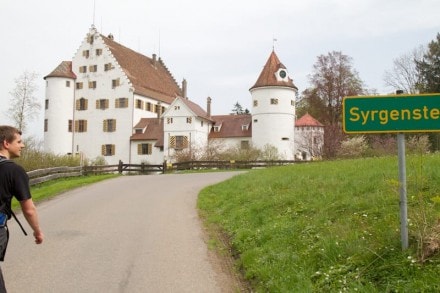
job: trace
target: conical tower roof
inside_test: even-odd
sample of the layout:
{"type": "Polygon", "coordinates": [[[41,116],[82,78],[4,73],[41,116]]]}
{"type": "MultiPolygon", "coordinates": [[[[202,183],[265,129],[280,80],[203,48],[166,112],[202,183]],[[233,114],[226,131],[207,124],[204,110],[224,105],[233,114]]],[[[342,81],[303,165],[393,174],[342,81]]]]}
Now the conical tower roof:
{"type": "Polygon", "coordinates": [[[250,89],[250,90],[261,87],[276,86],[288,87],[293,88],[297,91],[297,87],[293,84],[293,80],[287,75],[283,77],[282,71],[287,72],[286,68],[280,61],[274,50],[272,51],[265,65],[256,82],[250,89]]]}

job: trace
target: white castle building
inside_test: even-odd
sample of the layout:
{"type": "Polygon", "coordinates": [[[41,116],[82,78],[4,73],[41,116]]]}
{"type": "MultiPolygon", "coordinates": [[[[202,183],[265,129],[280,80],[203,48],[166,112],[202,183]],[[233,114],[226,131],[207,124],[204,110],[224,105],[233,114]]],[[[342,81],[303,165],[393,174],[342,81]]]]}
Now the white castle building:
{"type": "Polygon", "coordinates": [[[165,160],[172,161],[175,153],[192,147],[203,148],[214,141],[223,147],[234,146],[245,148],[251,145],[261,149],[267,146],[275,146],[283,159],[311,159],[322,148],[323,138],[323,126],[309,115],[308,121],[314,120],[313,125],[295,124],[295,100],[297,89],[284,66],[273,50],[254,86],[250,88],[252,103],[252,114],[234,115],[211,115],[211,98],[207,98],[206,110],[188,99],[186,95],[187,85],[185,80],[179,85],[161,59],[154,54],[149,58],[116,42],[111,35],[105,37],[92,27],[71,61],[64,61],[44,78],[46,83],[44,134],[44,150],[57,154],[79,154],[89,159],[104,157],[108,164],[115,164],[120,161],[135,164],[143,162],[158,164],[165,160]],[[302,131],[303,127],[310,130],[312,126],[313,131],[302,131]],[[309,140],[314,144],[314,148],[308,145],[309,140]]]}

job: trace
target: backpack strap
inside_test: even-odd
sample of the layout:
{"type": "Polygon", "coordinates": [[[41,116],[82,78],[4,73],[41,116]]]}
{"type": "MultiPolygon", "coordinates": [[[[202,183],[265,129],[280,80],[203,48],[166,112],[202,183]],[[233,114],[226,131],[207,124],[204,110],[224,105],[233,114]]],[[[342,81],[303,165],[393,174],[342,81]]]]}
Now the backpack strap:
{"type": "MultiPolygon", "coordinates": [[[[7,212],[11,212],[10,213],[13,217],[21,229],[25,236],[27,236],[27,233],[21,223],[18,219],[15,214],[10,207],[11,206],[5,205],[5,207],[7,210],[7,212]]],[[[11,161],[3,157],[0,157],[0,165],[2,165],[6,163],[11,162],[11,161]]]]}

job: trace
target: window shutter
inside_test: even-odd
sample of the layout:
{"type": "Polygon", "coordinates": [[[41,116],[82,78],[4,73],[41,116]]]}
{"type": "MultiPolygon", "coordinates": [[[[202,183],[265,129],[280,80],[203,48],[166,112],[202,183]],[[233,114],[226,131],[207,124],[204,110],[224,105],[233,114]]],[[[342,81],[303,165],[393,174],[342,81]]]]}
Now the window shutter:
{"type": "Polygon", "coordinates": [[[76,100],[76,110],[80,110],[80,100],[76,100]]]}
{"type": "Polygon", "coordinates": [[[84,132],[87,132],[87,120],[84,120],[84,132]]]}
{"type": "Polygon", "coordinates": [[[171,148],[175,148],[176,144],[176,137],[174,136],[170,136],[169,141],[169,147],[171,148]]]}
{"type": "Polygon", "coordinates": [[[106,152],[106,145],[102,145],[101,148],[101,155],[105,156],[106,155],[105,150],[106,152]]]}
{"type": "Polygon", "coordinates": [[[112,119],[113,128],[112,131],[116,131],[116,119],[112,119]]]}
{"type": "Polygon", "coordinates": [[[152,144],[147,144],[147,149],[148,147],[147,154],[152,154],[152,144]]]}
{"type": "Polygon", "coordinates": [[[137,147],[137,154],[140,155],[142,154],[142,144],[138,144],[137,147]]]}
{"type": "Polygon", "coordinates": [[[185,136],[183,138],[183,148],[187,148],[188,146],[188,138],[189,137],[185,136]]]}
{"type": "Polygon", "coordinates": [[[111,155],[115,155],[115,146],[113,143],[111,146],[111,155]]]}
{"type": "Polygon", "coordinates": [[[105,109],[109,108],[109,99],[105,99],[105,109]]]}
{"type": "Polygon", "coordinates": [[[107,120],[103,120],[103,131],[106,132],[108,131],[108,125],[107,120]]]}

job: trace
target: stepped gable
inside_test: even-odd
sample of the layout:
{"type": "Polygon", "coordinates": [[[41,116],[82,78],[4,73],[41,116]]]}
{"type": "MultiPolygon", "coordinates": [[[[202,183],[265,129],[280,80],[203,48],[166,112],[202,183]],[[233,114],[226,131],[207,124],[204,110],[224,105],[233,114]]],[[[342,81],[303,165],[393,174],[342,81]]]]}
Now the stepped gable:
{"type": "Polygon", "coordinates": [[[204,110],[197,104],[185,98],[181,98],[182,102],[196,115],[201,118],[203,118],[207,120],[212,121],[212,118],[208,116],[208,113],[204,110]]]}
{"type": "Polygon", "coordinates": [[[216,132],[211,130],[209,134],[209,138],[221,138],[244,137],[252,137],[252,123],[251,125],[252,117],[250,114],[240,114],[238,115],[216,115],[211,117],[215,122],[214,126],[221,126],[220,131],[216,132]],[[248,125],[248,128],[244,130],[242,128],[243,125],[248,125]]]}
{"type": "Polygon", "coordinates": [[[103,35],[100,35],[117,61],[131,82],[134,88],[136,93],[141,95],[155,98],[166,103],[171,104],[175,97],[182,95],[182,90],[177,83],[174,78],[166,67],[161,59],[157,60],[154,54],[152,58],[147,57],[128,48],[103,35]]]}
{"type": "Polygon", "coordinates": [[[274,51],[272,52],[255,84],[249,90],[260,87],[275,86],[281,86],[293,88],[297,90],[297,87],[293,84],[293,80],[290,78],[288,78],[288,81],[277,80],[275,73],[281,68],[287,70],[285,66],[281,63],[274,51]]]}
{"type": "Polygon", "coordinates": [[[142,140],[158,140],[155,144],[156,147],[162,147],[164,144],[163,136],[164,138],[164,127],[162,119],[156,118],[142,118],[134,127],[134,129],[144,129],[143,133],[134,133],[130,138],[131,141],[142,140]]]}
{"type": "Polygon", "coordinates": [[[311,114],[306,113],[306,114],[302,116],[302,117],[295,121],[295,127],[302,127],[306,126],[319,127],[324,127],[324,125],[320,123],[320,122],[310,115],[311,114]]]}
{"type": "Polygon", "coordinates": [[[70,61],[62,61],[52,72],[44,77],[45,80],[48,77],[54,77],[69,78],[76,79],[76,75],[73,73],[72,68],[72,62],[70,61]]]}

